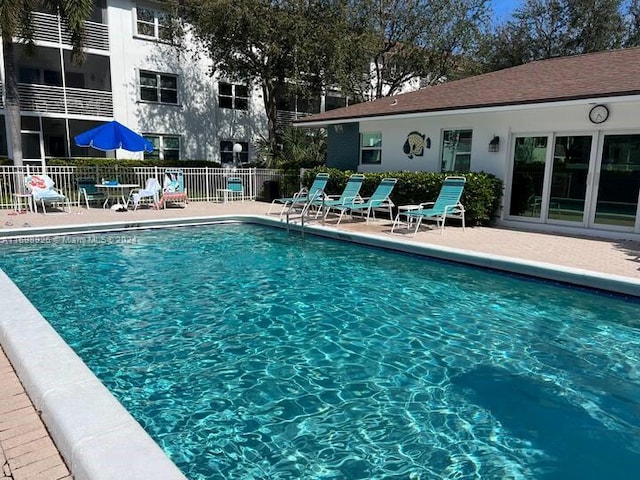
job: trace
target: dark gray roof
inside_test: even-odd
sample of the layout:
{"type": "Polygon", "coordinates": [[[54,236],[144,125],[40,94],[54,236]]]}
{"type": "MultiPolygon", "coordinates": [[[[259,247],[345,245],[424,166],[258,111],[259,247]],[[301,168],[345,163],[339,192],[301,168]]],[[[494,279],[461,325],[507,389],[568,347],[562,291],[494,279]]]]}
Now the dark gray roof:
{"type": "Polygon", "coordinates": [[[328,111],[296,120],[295,124],[302,126],[306,123],[346,121],[369,117],[388,116],[420,112],[429,112],[562,101],[600,97],[640,94],[640,47],[536,61],[523,65],[425,88],[420,90],[328,111]]]}

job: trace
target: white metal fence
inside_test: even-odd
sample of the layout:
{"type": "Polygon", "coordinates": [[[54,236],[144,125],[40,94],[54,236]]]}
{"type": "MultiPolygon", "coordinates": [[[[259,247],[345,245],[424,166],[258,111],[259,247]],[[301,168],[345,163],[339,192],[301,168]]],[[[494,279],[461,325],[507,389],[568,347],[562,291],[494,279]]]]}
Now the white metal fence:
{"type": "MultiPolygon", "coordinates": [[[[231,177],[241,178],[245,192],[245,198],[269,200],[277,196],[289,196],[299,188],[299,176],[286,176],[282,171],[273,169],[244,168],[230,169],[232,168],[186,167],[182,168],[185,186],[190,201],[222,201],[223,195],[220,190],[227,188],[227,179],[231,177]]],[[[115,166],[47,166],[45,173],[50,176],[55,183],[55,187],[67,196],[73,204],[78,202],[78,180],[89,179],[98,183],[104,180],[116,180],[122,183],[144,186],[148,178],[155,177],[161,185],[163,183],[165,167],[135,167],[113,165],[115,166]]],[[[43,174],[42,167],[26,166],[0,166],[0,209],[14,208],[14,193],[21,193],[25,191],[24,179],[27,174],[43,174]]]]}

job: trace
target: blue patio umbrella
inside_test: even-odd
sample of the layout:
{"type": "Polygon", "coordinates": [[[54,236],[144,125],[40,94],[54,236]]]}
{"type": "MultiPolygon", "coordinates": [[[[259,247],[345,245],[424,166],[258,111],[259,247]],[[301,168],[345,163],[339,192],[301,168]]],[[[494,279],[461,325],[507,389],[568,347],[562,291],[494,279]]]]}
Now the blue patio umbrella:
{"type": "Polygon", "coordinates": [[[133,152],[140,152],[142,151],[153,152],[153,144],[145,138],[116,121],[111,121],[80,134],[74,137],[76,145],[82,147],[92,147],[96,149],[104,151],[113,150],[121,148],[133,152]]]}

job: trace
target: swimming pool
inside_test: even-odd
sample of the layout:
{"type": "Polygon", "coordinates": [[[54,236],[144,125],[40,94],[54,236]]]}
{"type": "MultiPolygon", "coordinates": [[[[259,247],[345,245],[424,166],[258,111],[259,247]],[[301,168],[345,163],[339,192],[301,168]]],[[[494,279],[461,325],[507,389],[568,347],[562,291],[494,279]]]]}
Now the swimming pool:
{"type": "Polygon", "coordinates": [[[640,459],[639,426],[640,386],[638,301],[374,249],[311,237],[288,236],[279,230],[245,225],[146,231],[97,237],[77,237],[74,244],[57,241],[47,245],[15,245],[4,249],[1,266],[107,386],[190,478],[633,478],[640,459]]]}

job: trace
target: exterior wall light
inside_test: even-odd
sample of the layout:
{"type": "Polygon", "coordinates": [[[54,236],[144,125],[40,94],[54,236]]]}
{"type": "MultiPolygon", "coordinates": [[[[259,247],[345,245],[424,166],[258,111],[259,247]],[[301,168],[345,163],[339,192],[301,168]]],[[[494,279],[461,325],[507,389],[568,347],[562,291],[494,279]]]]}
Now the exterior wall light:
{"type": "Polygon", "coordinates": [[[488,149],[489,152],[498,152],[499,150],[500,137],[494,135],[493,139],[489,142],[488,149]]]}
{"type": "Polygon", "coordinates": [[[237,143],[236,142],[233,146],[234,166],[236,166],[240,165],[240,161],[239,154],[242,152],[243,148],[241,144],[237,143]]]}

